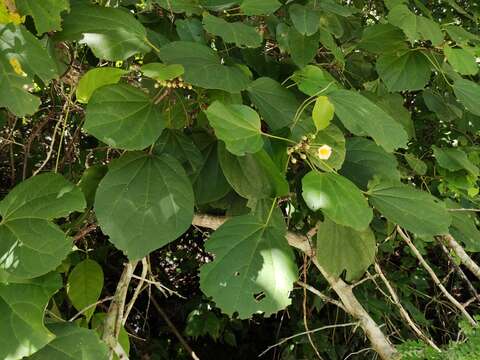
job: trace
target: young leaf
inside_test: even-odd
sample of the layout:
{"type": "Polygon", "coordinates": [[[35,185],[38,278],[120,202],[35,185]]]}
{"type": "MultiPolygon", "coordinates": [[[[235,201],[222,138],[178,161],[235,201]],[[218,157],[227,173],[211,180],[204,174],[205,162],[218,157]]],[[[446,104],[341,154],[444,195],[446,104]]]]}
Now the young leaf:
{"type": "Polygon", "coordinates": [[[362,135],[366,134],[372,137],[376,143],[382,146],[387,152],[391,152],[397,148],[405,147],[408,140],[408,136],[404,128],[389,115],[378,106],[357,92],[349,90],[337,90],[328,95],[335,108],[335,113],[339,118],[348,130],[357,135],[362,135]]]}
{"type": "Polygon", "coordinates": [[[101,228],[110,237],[110,241],[118,248],[124,251],[130,259],[139,259],[174,240],[190,227],[193,216],[193,206],[194,202],[192,186],[181,165],[173,158],[166,154],[159,156],[134,152],[125,154],[110,164],[108,173],[101,182],[97,191],[94,208],[101,228]]]}
{"type": "Polygon", "coordinates": [[[87,108],[84,129],[90,134],[109,145],[117,148],[129,150],[141,150],[154,143],[160,135],[165,126],[165,121],[159,107],[142,91],[130,85],[120,84],[103,86],[95,92],[90,100],[87,108]]]}
{"type": "Polygon", "coordinates": [[[296,112],[300,104],[295,97],[294,94],[285,88],[278,82],[268,77],[261,77],[250,83],[247,89],[248,94],[251,100],[270,128],[270,129],[275,130],[288,126],[292,123],[296,112]]]}
{"type": "Polygon", "coordinates": [[[237,93],[245,89],[250,80],[246,74],[239,67],[233,66],[223,65],[215,51],[208,47],[199,43],[182,41],[176,41],[163,46],[160,50],[159,55],[162,61],[168,64],[180,64],[184,67],[185,71],[184,79],[187,83],[208,89],[218,89],[233,93],[237,93]]]}
{"type": "MultiPolygon", "coordinates": [[[[69,275],[66,287],[68,297],[77,311],[81,311],[93,304],[99,299],[103,287],[104,277],[102,267],[95,261],[90,259],[86,259],[75,266],[69,275]]],[[[95,305],[86,310],[83,314],[86,318],[88,322],[95,310],[95,305]]]]}
{"type": "Polygon", "coordinates": [[[263,222],[253,215],[245,215],[232,218],[226,222],[211,235],[205,246],[207,251],[213,253],[215,257],[213,261],[202,266],[200,272],[200,285],[202,290],[207,296],[211,296],[217,305],[225,314],[232,315],[237,312],[240,319],[245,319],[256,313],[262,312],[268,316],[288,306],[291,302],[289,295],[293,288],[293,283],[297,278],[297,270],[292,250],[289,246],[285,237],[286,233],[285,225],[279,226],[277,222],[263,222]]]}
{"type": "Polygon", "coordinates": [[[398,182],[385,180],[383,181],[373,181],[369,186],[369,202],[383,215],[390,221],[420,236],[427,236],[443,234],[447,234],[451,221],[451,217],[444,205],[431,195],[426,192],[417,190],[410,186],[398,182]]]}
{"type": "Polygon", "coordinates": [[[76,91],[76,97],[79,102],[84,103],[88,103],[91,96],[95,90],[105,85],[114,84],[118,83],[121,77],[128,72],[122,69],[109,67],[103,67],[101,68],[95,68],[90,70],[81,77],[77,86],[76,91]]]}
{"type": "Polygon", "coordinates": [[[323,130],[329,126],[330,122],[333,118],[335,109],[333,104],[329,101],[328,97],[324,96],[318,96],[314,105],[312,113],[312,117],[317,130],[323,130]]]}
{"type": "Polygon", "coordinates": [[[420,175],[425,175],[428,169],[427,164],[414,155],[410,153],[406,153],[405,152],[404,157],[411,169],[416,173],[420,175]]]}
{"type": "Polygon", "coordinates": [[[74,359],[83,360],[109,360],[109,350],[106,344],[100,340],[98,336],[94,331],[87,328],[80,327],[69,322],[58,323],[50,324],[47,328],[55,335],[55,339],[46,346],[32,356],[29,357],[28,360],[42,360],[46,359],[65,360],[70,360],[74,359]]]}
{"type": "Polygon", "coordinates": [[[346,271],[346,280],[350,281],[358,279],[363,275],[366,270],[374,261],[376,250],[376,242],[375,237],[372,231],[369,227],[362,231],[357,231],[347,226],[339,225],[327,218],[320,225],[317,234],[317,247],[316,256],[321,266],[330,274],[337,277],[341,275],[343,271],[346,271]]]}
{"type": "Polygon", "coordinates": [[[217,100],[212,103],[205,112],[208,118],[210,125],[214,128],[216,136],[225,142],[227,149],[234,154],[241,156],[247,153],[254,153],[258,151],[262,148],[263,144],[260,119],[257,113],[251,108],[245,105],[225,104],[217,100]]]}
{"type": "Polygon", "coordinates": [[[358,188],[353,183],[343,176],[333,173],[321,173],[317,171],[312,171],[303,177],[302,182],[302,195],[307,205],[311,210],[316,211],[320,209],[332,220],[341,225],[349,226],[357,230],[362,231],[367,228],[372,219],[373,213],[366,200],[358,188]]]}
{"type": "Polygon", "coordinates": [[[0,283],[0,324],[0,358],[6,360],[16,360],[31,355],[39,350],[52,341],[56,337],[43,325],[44,311],[52,295],[62,286],[60,275],[56,273],[52,273],[41,277],[16,284],[12,283],[7,285],[0,283]]]}
{"type": "Polygon", "coordinates": [[[147,33],[143,25],[134,18],[132,14],[119,8],[97,6],[88,4],[83,2],[76,2],[72,4],[70,13],[63,18],[63,31],[56,36],[57,40],[78,40],[82,44],[87,44],[98,58],[111,61],[124,60],[135,54],[149,52],[150,48],[146,43],[147,33]]]}
{"type": "Polygon", "coordinates": [[[203,18],[203,24],[206,31],[214,35],[222,38],[227,43],[233,43],[240,47],[248,47],[255,48],[260,46],[262,42],[262,36],[257,32],[255,28],[240,22],[228,22],[219,17],[213,16],[207,13],[204,13],[203,18]]]}
{"type": "Polygon", "coordinates": [[[308,65],[300,70],[295,71],[291,79],[296,82],[299,89],[301,91],[309,96],[316,96],[319,94],[323,94],[327,95],[338,88],[336,81],[329,73],[317,66],[312,65],[308,65]]]}
{"type": "Polygon", "coordinates": [[[143,65],[140,69],[145,76],[152,78],[158,81],[163,81],[172,80],[184,74],[184,69],[182,65],[174,64],[170,65],[166,65],[162,63],[151,63],[143,65]]]}

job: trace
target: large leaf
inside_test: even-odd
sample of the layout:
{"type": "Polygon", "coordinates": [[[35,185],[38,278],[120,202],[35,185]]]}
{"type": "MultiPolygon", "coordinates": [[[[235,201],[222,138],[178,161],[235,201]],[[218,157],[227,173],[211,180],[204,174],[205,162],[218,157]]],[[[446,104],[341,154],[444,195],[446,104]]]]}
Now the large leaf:
{"type": "Polygon", "coordinates": [[[425,55],[420,51],[413,51],[409,50],[401,54],[393,53],[388,53],[380,56],[377,61],[376,68],[379,75],[386,85],[389,91],[393,92],[397,91],[414,90],[419,90],[424,88],[429,81],[431,72],[429,62],[425,55]]]}
{"type": "Polygon", "coordinates": [[[214,257],[213,261],[202,266],[200,272],[200,285],[202,290],[207,296],[211,296],[217,305],[225,314],[233,315],[236,311],[240,319],[245,319],[256,313],[261,312],[268,316],[288,306],[291,302],[289,294],[293,288],[293,283],[297,278],[297,271],[292,250],[289,246],[285,237],[286,233],[285,225],[281,226],[277,221],[261,221],[258,217],[251,215],[245,215],[230,219],[214,232],[207,241],[205,246],[207,251],[213,253],[214,257]]]}
{"type": "Polygon", "coordinates": [[[89,133],[112,147],[129,150],[140,150],[154,143],[160,135],[165,126],[165,122],[159,106],[154,103],[144,92],[132,86],[123,84],[116,84],[103,86],[95,92],[90,100],[87,108],[84,129],[89,133]]]}
{"type": "Polygon", "coordinates": [[[316,54],[318,47],[319,40],[317,34],[309,36],[303,35],[299,33],[296,29],[292,27],[288,30],[287,37],[288,48],[291,55],[293,61],[299,68],[303,68],[305,66],[313,60],[316,54]]]}
{"type": "Polygon", "coordinates": [[[473,164],[468,158],[466,153],[462,150],[457,148],[439,148],[433,145],[432,148],[433,152],[437,161],[440,166],[451,171],[465,170],[471,173],[472,175],[477,176],[479,175],[479,171],[478,167],[473,164]]]}
{"type": "Polygon", "coordinates": [[[172,64],[182,64],[185,70],[184,80],[194,85],[209,89],[218,89],[233,93],[237,93],[245,89],[249,82],[249,78],[239,67],[223,65],[220,58],[215,51],[208,47],[199,43],[182,41],[176,41],[163,46],[160,50],[159,56],[165,63],[172,64]]]}
{"type": "Polygon", "coordinates": [[[400,180],[400,174],[397,168],[398,164],[394,155],[388,153],[369,139],[359,137],[348,138],[346,144],[346,158],[340,172],[361,188],[366,189],[368,183],[375,175],[387,179],[400,180]]]}
{"type": "Polygon", "coordinates": [[[393,51],[407,49],[407,45],[405,41],[405,36],[401,30],[389,24],[376,24],[371,26],[366,27],[364,31],[358,47],[377,54],[384,54],[393,51]]]}
{"type": "Polygon", "coordinates": [[[257,113],[251,108],[245,105],[229,104],[225,104],[217,100],[212,103],[205,112],[208,118],[210,125],[214,128],[216,136],[225,142],[227,149],[231,152],[236,155],[242,156],[246,153],[254,153],[258,151],[262,148],[263,144],[260,119],[257,113]]]}
{"type": "Polygon", "coordinates": [[[233,43],[240,47],[250,47],[254,48],[260,46],[262,42],[262,36],[257,32],[255,28],[240,22],[228,22],[221,18],[205,13],[203,16],[203,24],[206,31],[214,35],[222,38],[227,43],[233,43]]]}
{"type": "Polygon", "coordinates": [[[352,227],[357,230],[362,231],[366,229],[372,219],[373,213],[366,200],[359,189],[353,183],[343,176],[333,173],[321,173],[317,171],[312,171],[303,177],[302,182],[302,196],[309,208],[314,211],[321,210],[332,220],[338,224],[352,227]]]}
{"type": "Polygon", "coordinates": [[[271,78],[265,77],[261,77],[252,82],[247,89],[250,99],[258,110],[268,125],[274,131],[291,124],[295,116],[295,114],[300,104],[295,97],[293,93],[281,86],[281,84],[271,78]]]}
{"type": "Polygon", "coordinates": [[[317,234],[317,241],[316,256],[321,266],[330,274],[334,276],[339,276],[346,270],[346,280],[351,281],[359,278],[363,275],[365,271],[374,261],[376,250],[376,242],[374,234],[369,227],[363,231],[356,231],[350,227],[339,225],[327,218],[320,225],[317,234]]]}
{"type": "Polygon", "coordinates": [[[206,147],[202,152],[204,158],[199,172],[193,185],[195,196],[196,204],[204,204],[218,200],[227,194],[231,189],[231,188],[224,175],[219,163],[217,146],[217,142],[214,142],[206,147]]]}
{"type": "Polygon", "coordinates": [[[157,156],[134,152],[126,154],[111,163],[107,174],[101,182],[97,191],[95,202],[95,212],[102,230],[109,236],[112,243],[118,248],[124,251],[130,259],[139,259],[174,240],[189,228],[193,215],[193,206],[194,202],[192,186],[179,162],[168,155],[157,156]]]}
{"type": "Polygon", "coordinates": [[[459,48],[452,48],[447,45],[444,45],[444,53],[447,60],[452,65],[453,69],[463,75],[476,75],[479,69],[479,65],[476,63],[476,59],[474,54],[465,49],[459,48]]]}
{"type": "Polygon", "coordinates": [[[368,135],[372,137],[376,143],[383,147],[386,151],[391,152],[397,148],[405,146],[408,140],[408,136],[404,128],[389,115],[378,106],[357,92],[349,90],[337,90],[328,95],[329,99],[334,105],[336,114],[348,130],[357,135],[368,135]]]}
{"type": "MultiPolygon", "coordinates": [[[[85,259],[85,260],[77,264],[69,274],[66,288],[69,299],[77,311],[81,311],[95,303],[99,298],[103,287],[104,277],[102,268],[96,261],[89,259],[85,259]]],[[[92,306],[82,314],[87,318],[87,322],[91,317],[95,310],[95,306],[92,306]]]]}
{"type": "Polygon", "coordinates": [[[45,360],[49,359],[62,360],[109,360],[109,350],[106,344],[101,341],[95,331],[86,328],[80,327],[72,323],[66,322],[61,323],[49,324],[48,329],[56,336],[53,341],[32,356],[29,357],[28,360],[45,360]]]}
{"type": "Polygon", "coordinates": [[[154,0],[158,5],[171,12],[178,13],[187,13],[188,15],[195,14],[201,14],[202,9],[199,3],[199,0],[174,0],[176,1],[168,0],[154,0]]]}
{"type": "Polygon", "coordinates": [[[90,70],[82,76],[77,86],[76,91],[76,97],[79,102],[84,103],[88,103],[91,96],[95,90],[105,85],[114,84],[118,83],[121,77],[122,76],[127,73],[127,71],[119,68],[105,67],[95,68],[90,70]]]}
{"type": "Polygon", "coordinates": [[[72,6],[69,14],[64,17],[63,22],[63,31],[57,35],[58,40],[78,40],[80,43],[88,45],[97,57],[112,61],[123,60],[135,54],[148,52],[150,49],[146,42],[147,36],[146,30],[141,23],[134,18],[132,14],[125,10],[119,8],[95,6],[84,2],[75,2],[72,6]]]}
{"type": "Polygon", "coordinates": [[[318,31],[320,24],[320,14],[318,10],[310,6],[306,6],[298,4],[294,4],[289,7],[289,11],[290,17],[296,30],[303,35],[309,36],[312,35],[318,31]]]}
{"type": "Polygon", "coordinates": [[[376,208],[390,221],[418,235],[428,236],[442,234],[447,234],[451,221],[450,215],[443,204],[427,192],[417,190],[411,186],[394,181],[383,180],[385,181],[373,181],[369,187],[369,202],[376,208]]]}
{"type": "Polygon", "coordinates": [[[42,277],[27,281],[23,283],[6,285],[0,284],[0,333],[0,358],[6,360],[17,360],[30,355],[41,349],[55,338],[54,334],[47,330],[43,323],[44,311],[50,298],[62,285],[60,276],[56,273],[52,273],[42,277]]]}
{"type": "Polygon", "coordinates": [[[62,12],[70,9],[70,5],[68,0],[44,0],[40,1],[34,0],[16,0],[15,4],[17,8],[22,15],[29,15],[33,18],[37,32],[40,34],[50,31],[56,31],[61,29],[61,14],[62,12]]]}
{"type": "Polygon", "coordinates": [[[432,20],[425,17],[419,16],[410,11],[407,6],[403,4],[400,4],[393,7],[388,14],[388,19],[390,23],[402,29],[412,43],[413,42],[419,40],[427,40],[431,41],[433,45],[439,45],[443,40],[443,34],[438,24],[432,20]]]}
{"type": "Polygon", "coordinates": [[[260,199],[286,195],[290,189],[284,176],[264,149],[254,154],[249,154],[239,157],[233,155],[226,151],[224,147],[219,147],[219,158],[221,167],[227,180],[236,192],[243,197],[250,199],[260,199]]]}
{"type": "Polygon", "coordinates": [[[454,82],[453,87],[454,92],[457,98],[465,107],[468,111],[475,115],[480,116],[480,107],[477,105],[480,104],[480,85],[472,81],[464,79],[459,79],[454,82]]]}
{"type": "Polygon", "coordinates": [[[85,200],[79,188],[68,181],[61,175],[54,173],[44,173],[22,182],[13,189],[0,203],[0,213],[3,218],[3,222],[7,222],[11,220],[25,218],[33,218],[50,219],[63,217],[74,211],[82,211],[85,207],[85,200]]]}
{"type": "Polygon", "coordinates": [[[243,0],[241,3],[240,8],[245,15],[268,15],[276,11],[282,4],[277,0],[243,0]]]}

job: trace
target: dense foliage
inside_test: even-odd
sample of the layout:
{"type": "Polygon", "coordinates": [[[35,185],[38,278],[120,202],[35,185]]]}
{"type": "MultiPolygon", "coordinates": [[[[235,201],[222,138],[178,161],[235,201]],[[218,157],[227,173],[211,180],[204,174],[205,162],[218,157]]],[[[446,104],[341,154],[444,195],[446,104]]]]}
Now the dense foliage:
{"type": "Polygon", "coordinates": [[[276,359],[480,359],[480,337],[478,327],[480,271],[480,233],[478,229],[480,156],[479,5],[475,1],[377,0],[1,0],[0,13],[0,359],[227,359],[251,359],[259,356],[276,359]]]}

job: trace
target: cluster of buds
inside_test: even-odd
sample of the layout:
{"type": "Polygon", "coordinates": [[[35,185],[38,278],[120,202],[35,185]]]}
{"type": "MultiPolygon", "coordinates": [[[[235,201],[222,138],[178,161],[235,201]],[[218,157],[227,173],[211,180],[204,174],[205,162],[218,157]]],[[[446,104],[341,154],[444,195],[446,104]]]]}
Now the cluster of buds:
{"type": "Polygon", "coordinates": [[[178,88],[192,90],[192,85],[188,84],[184,82],[182,77],[180,77],[170,81],[166,81],[162,80],[163,81],[157,81],[154,88],[165,87],[174,89],[178,88]]]}
{"type": "Polygon", "coordinates": [[[332,153],[332,149],[329,145],[325,144],[320,146],[317,144],[311,143],[311,141],[315,140],[316,136],[315,134],[309,134],[309,136],[303,136],[299,143],[287,149],[287,153],[291,158],[292,164],[296,164],[298,160],[294,155],[296,153],[301,160],[307,160],[307,154],[316,156],[321,160],[328,160],[332,153]]]}

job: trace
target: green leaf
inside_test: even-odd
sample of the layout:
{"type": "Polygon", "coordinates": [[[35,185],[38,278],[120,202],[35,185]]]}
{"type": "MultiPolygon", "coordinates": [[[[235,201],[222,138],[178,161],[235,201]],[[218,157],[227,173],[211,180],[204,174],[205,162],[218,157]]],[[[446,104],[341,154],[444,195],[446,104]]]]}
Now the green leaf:
{"type": "Polygon", "coordinates": [[[69,322],[50,324],[48,328],[56,337],[53,341],[32,356],[27,360],[43,360],[47,359],[64,360],[109,360],[109,351],[107,345],[100,340],[95,331],[81,327],[69,322]]]}
{"type": "Polygon", "coordinates": [[[410,91],[423,89],[427,84],[430,78],[431,70],[429,61],[421,51],[414,51],[408,50],[400,54],[396,53],[388,53],[380,56],[377,61],[376,66],[377,71],[380,77],[384,82],[390,92],[411,90],[410,91]]]}
{"type": "Polygon", "coordinates": [[[130,85],[120,84],[103,86],[95,92],[89,102],[86,112],[85,123],[83,127],[87,132],[110,146],[122,149],[131,150],[140,150],[154,143],[160,135],[165,126],[165,121],[159,107],[142,91],[130,85]]]}
{"type": "Polygon", "coordinates": [[[95,196],[98,186],[100,182],[107,172],[108,168],[104,165],[94,165],[87,168],[84,172],[78,184],[84,195],[87,203],[87,207],[90,208],[93,206],[95,196]]]}
{"type": "Polygon", "coordinates": [[[385,180],[383,181],[374,181],[369,184],[369,201],[376,209],[390,221],[420,236],[447,234],[451,221],[450,215],[443,204],[427,192],[417,190],[410,186],[395,181],[385,180]]]}
{"type": "Polygon", "coordinates": [[[187,13],[187,15],[197,14],[197,15],[201,14],[202,10],[198,0],[155,0],[153,1],[166,10],[176,13],[187,13]]]}
{"type": "MultiPolygon", "coordinates": [[[[91,329],[96,331],[100,337],[103,335],[105,318],[107,314],[105,313],[100,313],[96,312],[92,318],[91,323],[91,329]]],[[[130,350],[130,343],[129,336],[126,330],[124,325],[120,329],[118,339],[119,344],[121,345],[127,355],[129,354],[130,350]]],[[[116,354],[113,354],[113,360],[120,360],[116,354]]]]}
{"type": "Polygon", "coordinates": [[[241,156],[247,153],[254,153],[258,151],[263,147],[263,143],[260,118],[256,112],[248,106],[233,104],[224,104],[217,100],[212,103],[205,112],[208,118],[210,124],[214,129],[217,137],[225,142],[227,149],[233,154],[241,156]]]}
{"type": "Polygon", "coordinates": [[[174,157],[184,166],[188,175],[193,175],[199,170],[203,162],[203,157],[199,150],[190,137],[186,136],[181,130],[165,129],[161,136],[156,143],[154,149],[154,153],[158,155],[165,153],[174,157]]]}
{"type": "Polygon", "coordinates": [[[294,94],[285,88],[278,82],[268,77],[261,77],[250,83],[247,89],[249,96],[252,102],[258,110],[271,130],[276,130],[288,126],[292,123],[296,112],[300,104],[295,97],[294,94]]]}
{"type": "Polygon", "coordinates": [[[396,180],[400,181],[400,174],[397,168],[398,164],[394,155],[387,152],[370,140],[362,137],[353,137],[347,139],[346,146],[346,156],[345,161],[341,170],[341,174],[348,178],[361,188],[366,189],[369,181],[373,179],[376,175],[382,178],[396,180]]]}
{"type": "Polygon", "coordinates": [[[299,89],[301,91],[309,96],[316,96],[322,93],[326,95],[332,91],[338,89],[335,79],[326,71],[317,66],[312,65],[308,65],[300,70],[295,71],[291,79],[296,82],[299,89]]]}
{"type": "Polygon", "coordinates": [[[427,164],[414,155],[410,153],[406,153],[405,152],[404,157],[411,169],[417,174],[421,175],[425,175],[428,169],[427,164]]]}
{"type": "Polygon", "coordinates": [[[71,250],[72,244],[71,239],[67,238],[61,229],[56,225],[47,220],[38,218],[21,218],[4,222],[0,227],[0,237],[2,241],[0,244],[0,269],[5,271],[17,278],[25,279],[32,278],[43,275],[59,266],[63,260],[71,250]]]}
{"type": "Polygon", "coordinates": [[[388,14],[388,19],[390,23],[402,29],[411,42],[419,40],[429,40],[434,46],[438,45],[442,42],[444,37],[439,25],[434,21],[424,17],[416,15],[409,10],[407,6],[403,4],[400,4],[393,7],[388,14]]]}
{"type": "Polygon", "coordinates": [[[328,95],[330,100],[333,104],[335,108],[335,113],[339,118],[347,129],[356,135],[362,135],[366,134],[372,137],[376,143],[383,147],[386,151],[391,152],[397,148],[405,147],[408,140],[408,136],[404,128],[389,115],[378,106],[357,92],[349,90],[337,90],[328,95]]]}
{"type": "Polygon", "coordinates": [[[160,50],[159,56],[164,63],[171,64],[179,64],[183,65],[185,72],[184,79],[187,83],[208,89],[217,89],[226,91],[232,93],[237,93],[245,89],[250,81],[248,77],[239,67],[233,66],[223,65],[216,52],[207,46],[198,43],[182,41],[176,41],[163,46],[160,50]]]}
{"type": "Polygon", "coordinates": [[[150,52],[150,47],[146,44],[147,33],[142,24],[134,18],[132,14],[119,8],[97,6],[88,4],[83,2],[76,2],[72,4],[70,13],[63,18],[63,31],[56,36],[57,40],[77,40],[82,44],[87,44],[94,53],[96,57],[111,61],[124,60],[135,54],[150,52]]]}
{"type": "Polygon", "coordinates": [[[346,280],[351,281],[359,279],[374,261],[376,250],[376,241],[375,236],[370,228],[360,232],[355,230],[350,227],[339,225],[327,218],[320,225],[317,234],[317,247],[316,256],[321,266],[331,275],[338,277],[346,270],[346,280]]]}
{"type": "Polygon", "coordinates": [[[219,147],[219,158],[221,167],[227,180],[236,192],[244,198],[253,199],[257,199],[270,198],[278,196],[285,196],[289,190],[289,186],[283,175],[264,149],[254,154],[250,154],[240,157],[235,156],[226,151],[223,147],[219,147]]]}
{"type": "Polygon", "coordinates": [[[213,16],[207,13],[204,13],[203,18],[203,24],[206,31],[214,35],[222,38],[227,43],[233,43],[240,47],[248,47],[255,48],[260,46],[262,42],[262,37],[258,31],[253,27],[240,22],[228,22],[219,17],[213,16]]]}
{"type": "Polygon", "coordinates": [[[472,175],[477,176],[479,175],[479,171],[478,167],[473,164],[468,158],[466,153],[460,149],[456,148],[439,148],[435,146],[432,146],[432,150],[439,165],[444,168],[451,171],[465,170],[471,173],[472,175]]]}
{"type": "Polygon", "coordinates": [[[305,6],[297,4],[294,4],[289,7],[289,14],[294,26],[299,33],[303,35],[309,36],[314,34],[318,31],[320,24],[320,16],[319,11],[309,6],[305,6]]]}
{"type": "Polygon", "coordinates": [[[320,209],[332,220],[338,224],[348,226],[360,231],[365,230],[368,226],[372,219],[373,213],[366,200],[358,188],[348,179],[340,175],[333,173],[321,173],[316,171],[312,171],[303,177],[302,182],[302,195],[307,205],[311,210],[316,211],[320,209]]]}
{"type": "Polygon", "coordinates": [[[250,16],[255,15],[268,15],[274,13],[282,4],[277,0],[243,0],[240,5],[240,9],[244,15],[250,16]]]}
{"type": "Polygon", "coordinates": [[[396,51],[407,50],[406,38],[403,32],[396,27],[389,24],[377,24],[366,27],[364,31],[360,42],[357,46],[360,48],[376,54],[384,54],[396,51]]]}
{"type": "Polygon", "coordinates": [[[172,80],[184,74],[184,69],[182,65],[174,64],[170,65],[166,65],[162,63],[151,63],[143,65],[140,69],[145,76],[152,78],[158,81],[163,81],[172,80]]]}
{"type": "MultiPolygon", "coordinates": [[[[102,268],[96,261],[90,259],[86,259],[75,266],[69,275],[66,287],[68,297],[77,311],[81,311],[93,304],[99,299],[104,283],[104,276],[102,268]]],[[[95,305],[83,313],[88,322],[95,310],[95,305]]]]}
{"type": "Polygon", "coordinates": [[[101,182],[97,191],[95,202],[95,212],[102,230],[110,237],[110,241],[118,248],[126,253],[129,259],[139,259],[174,240],[190,227],[193,216],[193,206],[194,202],[192,186],[179,162],[168,155],[157,156],[134,152],[125,154],[110,164],[108,173],[101,182]]]}
{"type": "Polygon", "coordinates": [[[180,40],[190,42],[197,42],[203,44],[205,43],[205,36],[203,27],[202,23],[199,19],[195,18],[190,18],[188,19],[179,19],[175,21],[176,31],[178,35],[180,40]]]}
{"type": "Polygon", "coordinates": [[[245,215],[232,218],[226,222],[212,234],[205,244],[205,249],[214,254],[214,260],[202,266],[200,272],[200,285],[202,290],[207,296],[211,296],[217,305],[225,314],[232,315],[237,312],[240,319],[245,319],[256,313],[262,312],[268,316],[288,306],[291,302],[289,295],[293,288],[293,283],[297,278],[297,270],[293,253],[287,242],[285,225],[279,226],[277,222],[263,222],[253,215],[245,215]]]}
{"type": "Polygon", "coordinates": [[[445,56],[448,61],[452,66],[454,70],[463,75],[476,75],[479,69],[476,59],[474,54],[464,49],[458,48],[452,48],[445,44],[444,47],[444,52],[445,56]]]}
{"type": "Polygon", "coordinates": [[[452,222],[450,228],[450,233],[457,241],[462,242],[465,246],[465,250],[471,252],[480,252],[480,232],[475,224],[476,216],[473,212],[455,210],[461,208],[460,204],[457,203],[450,199],[446,199],[445,201],[446,206],[450,209],[450,213],[452,218],[452,222]]]}
{"type": "Polygon", "coordinates": [[[331,52],[331,54],[335,57],[336,61],[340,64],[342,68],[345,66],[345,58],[342,49],[337,44],[333,36],[330,32],[325,31],[321,31],[319,40],[325,48],[331,52]]]}
{"type": "Polygon", "coordinates": [[[299,68],[303,68],[314,59],[318,48],[319,39],[317,34],[310,36],[305,36],[299,33],[296,29],[292,27],[288,31],[286,41],[287,39],[288,49],[289,53],[291,54],[292,60],[299,68]]]}
{"type": "Polygon", "coordinates": [[[202,151],[204,159],[198,174],[193,185],[195,196],[196,204],[206,204],[220,199],[226,195],[231,189],[231,188],[224,175],[219,163],[217,147],[217,143],[214,142],[202,151]]]}
{"type": "Polygon", "coordinates": [[[123,69],[108,67],[103,67],[101,68],[95,68],[90,70],[81,77],[77,86],[76,91],[76,97],[79,102],[84,103],[88,103],[94,91],[99,88],[105,85],[113,84],[117,84],[122,76],[129,72],[123,69]]]}
{"type": "Polygon", "coordinates": [[[37,32],[40,34],[51,31],[56,31],[61,29],[61,12],[70,10],[70,5],[68,0],[44,0],[40,1],[34,0],[16,0],[15,4],[19,12],[23,15],[29,15],[33,18],[37,32]]]}
{"type": "Polygon", "coordinates": [[[329,101],[328,97],[324,96],[318,96],[314,105],[312,113],[312,117],[317,130],[322,130],[328,127],[330,123],[333,118],[335,109],[333,104],[329,101]]]}
{"type": "Polygon", "coordinates": [[[480,107],[477,105],[480,104],[480,85],[472,81],[464,79],[459,79],[454,82],[453,87],[454,92],[457,98],[464,106],[468,111],[475,115],[480,116],[480,107]]]}
{"type": "Polygon", "coordinates": [[[84,197],[80,189],[68,181],[60,174],[52,173],[45,173],[25,180],[15,187],[0,203],[0,213],[3,218],[2,223],[17,219],[30,218],[52,219],[66,216],[74,211],[82,211],[86,206],[84,197]]]}
{"type": "Polygon", "coordinates": [[[17,360],[31,355],[41,349],[55,338],[54,334],[47,330],[43,323],[44,311],[50,299],[53,295],[62,285],[60,276],[56,273],[52,273],[42,277],[16,284],[0,284],[0,324],[0,358],[7,360],[17,360]]]}

